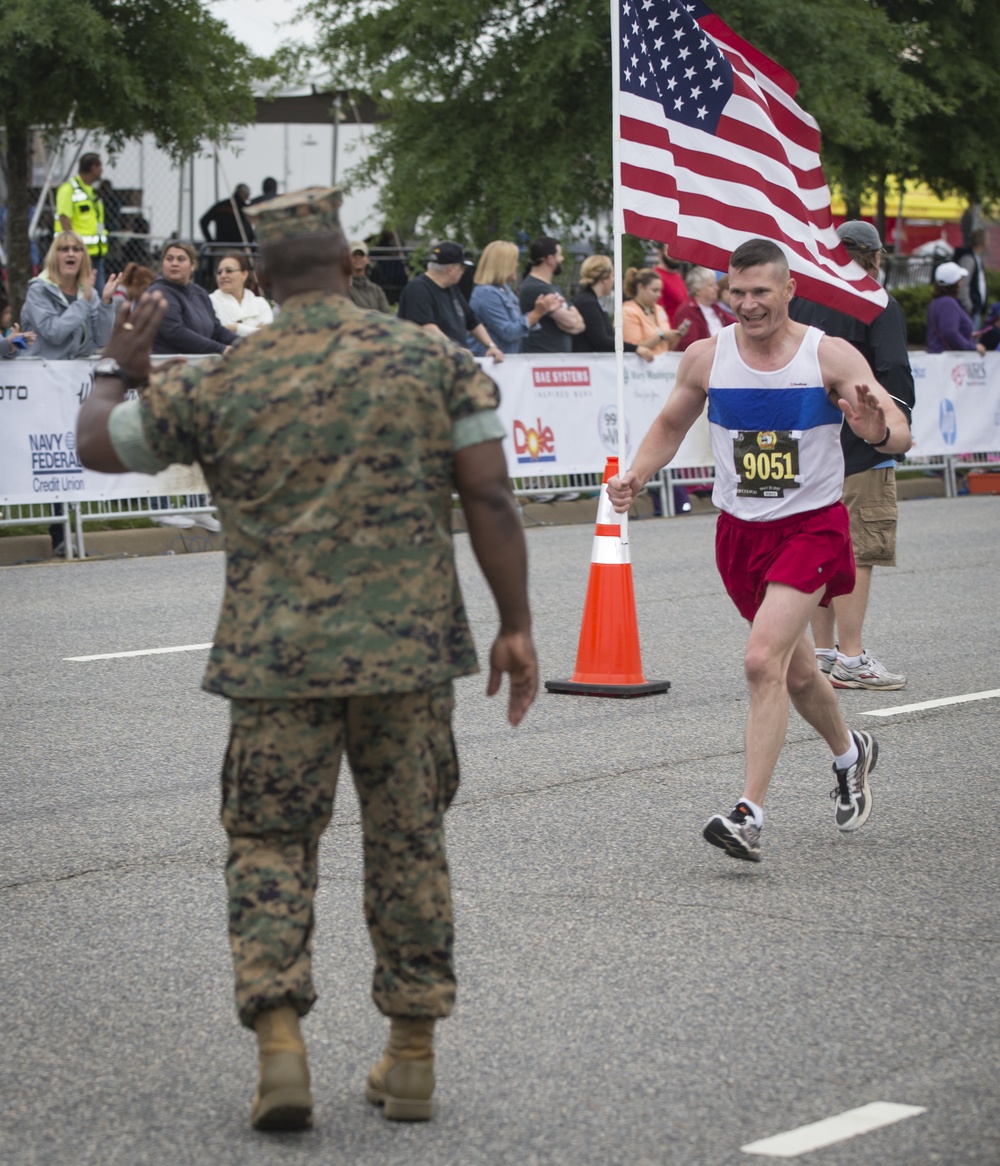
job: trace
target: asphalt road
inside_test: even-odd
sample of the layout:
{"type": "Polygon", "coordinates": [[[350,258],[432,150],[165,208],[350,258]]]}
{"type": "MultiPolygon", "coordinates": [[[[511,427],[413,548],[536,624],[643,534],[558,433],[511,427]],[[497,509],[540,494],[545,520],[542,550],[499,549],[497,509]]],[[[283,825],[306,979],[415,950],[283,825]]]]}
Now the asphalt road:
{"type": "MultiPolygon", "coordinates": [[[[630,702],[542,695],[519,731],[506,727],[500,700],[486,701],[484,676],[459,681],[456,726],[464,782],[448,823],[456,909],[459,1007],[439,1031],[437,1118],[426,1127],[388,1124],[362,1100],[363,1076],[384,1041],[385,1024],[369,1000],[370,955],[361,911],[360,836],[354,790],[345,779],[323,848],[315,963],[321,999],[305,1025],[317,1104],[315,1129],[301,1135],[257,1136],[247,1122],[255,1075],[254,1039],[234,1020],[216,781],[226,736],[226,703],[199,691],[203,650],[78,663],[66,657],[209,642],[219,601],[223,558],[215,554],[0,569],[5,675],[0,762],[0,1160],[5,1166],[235,1164],[713,1166],[769,1160],[740,1151],[744,1145],[878,1101],[924,1108],[919,1115],[793,1159],[825,1166],[1000,1163],[998,964],[1000,775],[997,697],[873,718],[871,711],[1000,689],[1000,497],[905,502],[901,515],[899,568],[875,573],[867,646],[911,681],[903,692],[841,694],[849,724],[874,730],[881,745],[870,824],[851,837],[834,829],[829,758],[813,732],[794,713],[769,800],[760,866],[734,862],[701,840],[703,822],[740,795],[746,693],[740,663],[745,632],[714,571],[711,517],[632,523],[635,584],[646,676],[672,680],[670,694],[630,702]]],[[[529,530],[536,632],[546,679],[572,672],[591,548],[587,526],[529,530]]],[[[481,654],[496,620],[464,535],[457,538],[463,583],[481,654]]]]}

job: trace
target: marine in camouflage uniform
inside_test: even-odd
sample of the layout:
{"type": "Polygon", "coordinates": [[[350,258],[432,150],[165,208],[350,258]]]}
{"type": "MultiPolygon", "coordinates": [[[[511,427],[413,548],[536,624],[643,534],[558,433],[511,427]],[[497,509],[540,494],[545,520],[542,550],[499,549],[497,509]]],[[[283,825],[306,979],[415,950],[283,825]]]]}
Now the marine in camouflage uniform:
{"type": "MultiPolygon", "coordinates": [[[[452,490],[457,486],[469,519],[473,544],[500,607],[501,630],[493,649],[490,692],[511,673],[511,723],[519,721],[535,693],[536,675],[524,579],[524,543],[502,464],[497,387],[466,352],[403,321],[358,310],[344,294],[349,263],[345,248],[343,279],[299,292],[303,279],[287,272],[280,314],[274,323],[241,341],[225,358],[155,374],[139,399],[122,403],[120,381],[99,379],[81,415],[80,436],[92,466],[155,472],[171,463],[201,463],[225,532],[227,583],[203,687],[231,701],[231,735],[222,773],[222,820],[230,840],[226,874],[239,1017],[251,1029],[284,1007],[306,1015],[316,998],[310,969],[319,840],[331,814],[341,756],[346,751],[362,808],[366,917],[375,953],[373,1000],[386,1016],[424,1022],[450,1015],[455,999],[452,914],[442,819],[459,783],[451,724],[453,679],[478,668],[452,556],[452,490]],[[97,437],[87,446],[86,423],[97,412],[97,437]]],[[[309,242],[321,235],[339,241],[336,191],[317,191],[270,200],[256,208],[263,242],[309,242]]],[[[143,303],[130,330],[118,327],[109,348],[125,368],[143,368],[135,350],[151,307],[143,303]]],[[[288,260],[272,249],[275,267],[288,260]]]]}

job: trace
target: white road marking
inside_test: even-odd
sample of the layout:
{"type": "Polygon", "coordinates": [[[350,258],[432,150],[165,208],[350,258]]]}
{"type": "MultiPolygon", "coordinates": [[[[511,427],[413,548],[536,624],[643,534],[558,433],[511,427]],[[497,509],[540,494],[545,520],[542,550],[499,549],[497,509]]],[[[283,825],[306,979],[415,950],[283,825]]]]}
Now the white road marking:
{"type": "Polygon", "coordinates": [[[1000,689],[962,695],[906,705],[868,711],[863,715],[885,717],[915,711],[983,700],[1000,698],[1000,689]]]}
{"type": "Polygon", "coordinates": [[[874,1102],[869,1104],[814,1123],[742,1146],[742,1152],[777,1158],[793,1158],[925,1112],[926,1108],[885,1102],[874,1102]]]}
{"type": "Polygon", "coordinates": [[[206,643],[171,647],[167,647],[103,654],[64,658],[64,661],[81,662],[162,654],[210,649],[214,644],[206,643]]]}

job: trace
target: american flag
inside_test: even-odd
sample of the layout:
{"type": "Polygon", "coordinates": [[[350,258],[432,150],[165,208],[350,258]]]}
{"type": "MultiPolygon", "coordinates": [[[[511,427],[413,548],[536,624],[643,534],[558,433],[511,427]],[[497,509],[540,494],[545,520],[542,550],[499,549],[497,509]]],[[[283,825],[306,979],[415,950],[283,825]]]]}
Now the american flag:
{"type": "Polygon", "coordinates": [[[830,196],[819,161],[820,135],[816,121],[795,104],[796,80],[737,35],[700,0],[616,0],[619,63],[620,179],[625,231],[668,244],[671,256],[724,271],[732,250],[751,237],[765,237],[783,246],[799,294],[870,322],[888,302],[885,291],[850,260],[836,235],[830,209],[830,196]]]}

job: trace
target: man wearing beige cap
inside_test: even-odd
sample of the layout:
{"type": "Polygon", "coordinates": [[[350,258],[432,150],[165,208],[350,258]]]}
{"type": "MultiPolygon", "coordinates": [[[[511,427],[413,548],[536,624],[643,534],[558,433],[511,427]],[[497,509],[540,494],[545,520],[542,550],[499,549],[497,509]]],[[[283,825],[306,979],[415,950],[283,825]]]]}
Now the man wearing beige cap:
{"type": "Polygon", "coordinates": [[[251,1124],[262,1130],[301,1129],[313,1120],[310,1080],[300,1022],[316,1001],[311,966],[318,842],[331,816],[341,756],[346,753],[360,802],[364,845],[364,909],[375,954],[372,999],[391,1024],[385,1055],[369,1072],[365,1095],[392,1120],[426,1120],[432,1116],[435,1021],[451,1014],[455,997],[450,883],[444,847],[444,814],[458,787],[458,763],[452,735],[453,679],[477,670],[475,651],[461,597],[452,548],[452,490],[459,492],[473,548],[497,603],[500,627],[490,651],[489,695],[510,675],[509,722],[518,725],[536,695],[537,666],[530,628],[523,531],[507,478],[496,386],[467,352],[393,317],[360,310],[347,299],[352,258],[339,225],[340,190],[311,187],[253,207],[264,280],[283,309],[273,325],[244,339],[220,360],[150,372],[149,352],[166,304],[149,293],[118,319],[78,423],[78,455],[85,466],[105,472],[156,472],[167,464],[200,462],[223,522],[226,556],[226,590],[203,687],[230,700],[231,735],[222,773],[222,823],[230,839],[226,875],[238,1014],[259,1040],[259,1086],[251,1108],[251,1124]],[[123,401],[129,386],[141,388],[137,399],[123,401]]]}
{"type": "Polygon", "coordinates": [[[352,269],[349,295],[352,302],[362,309],[378,311],[389,314],[391,309],[384,289],[368,277],[369,254],[367,245],[361,240],[349,243],[352,269]]]}

